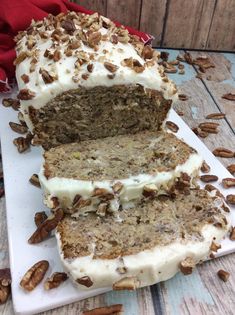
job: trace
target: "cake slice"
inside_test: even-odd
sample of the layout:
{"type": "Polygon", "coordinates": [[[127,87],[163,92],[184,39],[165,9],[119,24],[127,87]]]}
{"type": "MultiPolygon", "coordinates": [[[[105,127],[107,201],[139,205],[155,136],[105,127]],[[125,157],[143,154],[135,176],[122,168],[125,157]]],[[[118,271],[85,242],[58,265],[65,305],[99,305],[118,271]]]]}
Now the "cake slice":
{"type": "Polygon", "coordinates": [[[142,130],[160,130],[174,99],[176,99],[176,87],[166,76],[162,67],[158,63],[159,54],[149,46],[145,46],[138,37],[132,35],[123,27],[117,27],[108,19],[97,14],[89,15],[72,12],[55,16],[49,15],[42,21],[32,22],[31,26],[25,31],[20,33],[16,38],[17,44],[16,48],[17,54],[16,63],[16,76],[19,89],[20,109],[31,132],[36,135],[34,139],[34,144],[41,144],[46,149],[60,144],[75,142],[82,140],[94,139],[121,134],[135,133],[142,130]]]}
{"type": "Polygon", "coordinates": [[[229,229],[230,225],[229,213],[223,210],[228,211],[220,197],[211,197],[207,191],[196,189],[190,191],[186,194],[180,193],[173,198],[167,197],[160,197],[139,202],[133,209],[120,211],[118,218],[114,218],[112,214],[108,214],[104,217],[100,217],[91,212],[87,217],[82,216],[76,219],[68,215],[58,224],[56,235],[61,259],[65,269],[78,287],[82,289],[91,289],[105,287],[112,287],[116,290],[127,289],[134,289],[156,283],[171,278],[180,270],[185,274],[191,273],[194,265],[207,258],[211,250],[216,250],[216,243],[224,237],[229,229]]]}
{"type": "Polygon", "coordinates": [[[106,211],[112,212],[117,210],[121,207],[130,207],[132,202],[145,196],[160,194],[174,194],[174,190],[188,190],[193,184],[193,180],[197,175],[203,160],[201,156],[192,148],[171,133],[163,132],[151,132],[147,131],[133,135],[125,135],[62,145],[51,149],[44,153],[44,162],[39,175],[39,179],[44,190],[45,202],[50,209],[60,205],[67,213],[78,214],[94,211],[103,216],[106,211]]]}

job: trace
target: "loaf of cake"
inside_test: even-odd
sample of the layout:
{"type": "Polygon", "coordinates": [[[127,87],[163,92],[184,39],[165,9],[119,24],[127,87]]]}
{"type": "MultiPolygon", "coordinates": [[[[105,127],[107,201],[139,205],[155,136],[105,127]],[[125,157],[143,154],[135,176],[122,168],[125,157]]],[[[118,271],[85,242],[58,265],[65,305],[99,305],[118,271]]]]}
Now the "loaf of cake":
{"type": "Polygon", "coordinates": [[[195,189],[186,194],[181,193],[172,198],[164,196],[139,202],[132,210],[124,210],[119,212],[119,217],[114,220],[112,213],[102,217],[90,212],[87,217],[82,216],[76,219],[68,215],[58,224],[56,235],[61,259],[65,269],[78,287],[82,289],[89,289],[105,287],[111,287],[115,290],[134,289],[166,280],[173,276],[180,270],[185,274],[191,273],[194,265],[207,258],[214,245],[225,236],[230,227],[229,217],[222,199],[218,197],[211,197],[208,192],[204,190],[195,189]]]}
{"type": "Polygon", "coordinates": [[[45,152],[43,165],[39,174],[39,179],[45,195],[45,202],[48,207],[52,208],[59,206],[69,213],[85,214],[86,212],[95,211],[102,216],[105,211],[113,212],[121,207],[130,207],[132,202],[145,196],[160,194],[174,194],[175,190],[184,190],[193,185],[203,161],[202,157],[193,149],[173,134],[161,131],[157,132],[147,131],[132,135],[121,135],[102,139],[92,140],[58,146],[45,152]]]}
{"type": "Polygon", "coordinates": [[[32,22],[31,26],[16,37],[17,45],[16,44],[17,57],[15,61],[16,69],[16,76],[19,89],[20,109],[31,132],[35,135],[33,143],[41,145],[46,149],[61,144],[75,142],[82,140],[95,139],[122,134],[132,134],[144,130],[159,130],[166,117],[177,91],[175,86],[165,75],[162,67],[158,63],[159,54],[149,46],[145,46],[138,37],[129,34],[125,27],[117,27],[108,19],[97,14],[89,15],[72,12],[62,13],[55,17],[50,15],[42,21],[32,22]]]}

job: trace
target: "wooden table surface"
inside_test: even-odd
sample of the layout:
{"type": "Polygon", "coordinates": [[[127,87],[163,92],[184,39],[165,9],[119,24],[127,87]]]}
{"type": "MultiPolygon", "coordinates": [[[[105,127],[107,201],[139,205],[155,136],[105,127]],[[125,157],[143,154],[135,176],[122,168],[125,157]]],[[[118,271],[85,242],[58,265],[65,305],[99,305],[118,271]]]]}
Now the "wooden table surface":
{"type": "MultiPolygon", "coordinates": [[[[50,311],[42,313],[44,315],[55,315],[60,314],[77,315],[81,313],[84,308],[91,309],[100,306],[123,303],[126,315],[139,315],[168,314],[172,315],[185,314],[214,314],[218,315],[235,314],[235,253],[224,257],[218,258],[212,261],[206,262],[196,268],[192,275],[186,276],[178,274],[173,278],[169,280],[153,286],[137,290],[136,292],[111,292],[50,311]],[[217,276],[217,271],[222,268],[231,274],[228,282],[224,283],[217,276]]],[[[218,134],[211,134],[206,138],[201,140],[212,150],[217,147],[221,146],[235,150],[235,101],[224,100],[220,97],[226,93],[231,93],[235,94],[235,54],[220,53],[190,52],[193,57],[204,55],[209,57],[216,67],[209,69],[202,75],[202,79],[196,78],[198,70],[192,65],[185,64],[185,75],[173,74],[169,75],[177,84],[181,92],[190,98],[186,101],[179,101],[174,108],[183,112],[185,116],[181,116],[190,127],[194,127],[205,120],[205,115],[216,112],[225,112],[226,118],[218,121],[220,124],[220,130],[218,134]]],[[[5,215],[5,201],[3,196],[0,201],[0,269],[9,266],[8,255],[7,233],[5,215]]],[[[5,315],[15,314],[10,297],[5,305],[0,305],[0,314],[5,315]]],[[[235,163],[235,159],[228,159],[220,158],[220,161],[226,166],[230,164],[235,163]]],[[[168,50],[170,53],[170,60],[175,59],[179,52],[178,50],[168,50]]]]}

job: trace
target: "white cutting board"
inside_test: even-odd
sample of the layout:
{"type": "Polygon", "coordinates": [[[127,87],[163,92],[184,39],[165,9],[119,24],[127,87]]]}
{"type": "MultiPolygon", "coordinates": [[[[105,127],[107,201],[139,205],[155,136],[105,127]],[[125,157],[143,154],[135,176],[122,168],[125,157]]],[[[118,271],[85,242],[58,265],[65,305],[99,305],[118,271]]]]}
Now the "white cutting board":
{"type": "MultiPolygon", "coordinates": [[[[27,269],[40,260],[45,259],[49,261],[50,267],[46,277],[56,271],[62,271],[62,268],[57,251],[55,237],[36,245],[30,245],[26,242],[29,237],[35,230],[34,217],[34,213],[38,211],[47,210],[42,201],[42,191],[27,182],[33,173],[38,173],[41,161],[41,148],[31,147],[30,152],[19,154],[12,142],[14,138],[20,136],[12,131],[9,126],[9,121],[18,122],[17,116],[17,112],[10,108],[6,108],[0,105],[0,131],[4,176],[7,218],[10,261],[10,265],[12,277],[12,291],[13,303],[16,314],[33,314],[47,310],[90,297],[107,291],[110,289],[102,289],[90,291],[80,291],[74,288],[70,281],[67,281],[58,288],[50,291],[45,291],[41,283],[32,293],[25,293],[19,286],[19,282],[27,269]]],[[[211,168],[211,174],[216,174],[219,178],[217,186],[224,195],[232,193],[235,194],[235,189],[224,190],[220,184],[222,178],[231,177],[231,175],[175,112],[172,110],[168,119],[175,122],[179,127],[178,136],[182,138],[202,155],[211,168]]],[[[235,252],[235,242],[225,239],[218,254],[220,256],[235,252]]],[[[233,225],[235,225],[235,209],[231,212],[233,225]]]]}

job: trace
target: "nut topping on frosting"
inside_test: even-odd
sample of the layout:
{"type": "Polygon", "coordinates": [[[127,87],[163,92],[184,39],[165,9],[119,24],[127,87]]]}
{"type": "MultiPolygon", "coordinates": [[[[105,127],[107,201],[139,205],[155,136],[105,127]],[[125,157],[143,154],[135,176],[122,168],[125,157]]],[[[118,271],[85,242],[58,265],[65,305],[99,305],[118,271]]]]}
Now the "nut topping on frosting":
{"type": "Polygon", "coordinates": [[[39,69],[41,70],[39,71],[41,74],[43,80],[45,84],[49,84],[55,81],[56,79],[57,81],[57,76],[55,75],[50,74],[47,70],[43,69],[39,69]]]}
{"type": "Polygon", "coordinates": [[[119,67],[109,62],[104,62],[104,66],[106,69],[112,73],[116,72],[118,68],[119,67]]]}
{"type": "Polygon", "coordinates": [[[35,93],[32,91],[28,89],[24,89],[20,90],[17,96],[18,99],[23,100],[29,100],[35,97],[35,93]]]}

